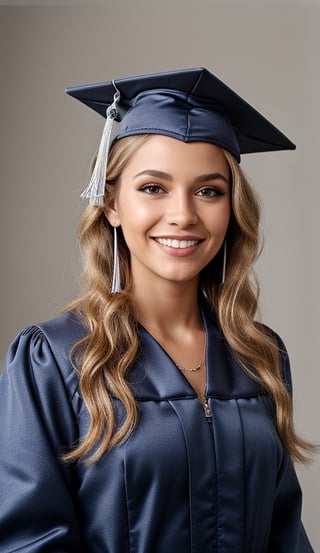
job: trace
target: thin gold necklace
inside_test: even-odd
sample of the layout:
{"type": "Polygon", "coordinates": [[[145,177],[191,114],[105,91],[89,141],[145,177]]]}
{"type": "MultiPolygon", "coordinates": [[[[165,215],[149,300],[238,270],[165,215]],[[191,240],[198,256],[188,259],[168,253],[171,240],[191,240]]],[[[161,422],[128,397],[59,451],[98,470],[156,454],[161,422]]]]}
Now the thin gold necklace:
{"type": "Polygon", "coordinates": [[[189,372],[195,372],[201,369],[201,368],[204,364],[205,360],[206,342],[206,335],[204,331],[204,344],[203,348],[202,357],[199,364],[197,366],[190,368],[188,368],[181,366],[176,363],[175,363],[178,369],[182,371],[189,372]]]}

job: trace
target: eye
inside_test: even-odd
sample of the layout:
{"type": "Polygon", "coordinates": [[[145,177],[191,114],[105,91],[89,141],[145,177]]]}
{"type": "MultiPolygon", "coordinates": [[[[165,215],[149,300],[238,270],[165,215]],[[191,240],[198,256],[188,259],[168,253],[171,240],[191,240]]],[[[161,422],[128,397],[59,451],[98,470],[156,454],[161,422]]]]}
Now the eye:
{"type": "Polygon", "coordinates": [[[164,193],[164,190],[160,185],[151,183],[153,184],[149,184],[143,185],[140,189],[141,191],[151,195],[154,195],[164,193]]]}
{"type": "Polygon", "coordinates": [[[223,191],[216,187],[204,187],[206,188],[202,188],[196,192],[196,195],[201,197],[210,198],[223,195],[224,193],[223,191]]]}

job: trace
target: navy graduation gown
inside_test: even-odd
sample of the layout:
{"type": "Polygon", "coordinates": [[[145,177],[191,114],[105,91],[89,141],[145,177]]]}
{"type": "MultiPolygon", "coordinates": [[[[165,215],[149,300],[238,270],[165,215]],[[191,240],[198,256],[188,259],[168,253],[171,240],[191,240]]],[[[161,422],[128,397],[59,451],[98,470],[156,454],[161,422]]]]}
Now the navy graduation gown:
{"type": "MultiPolygon", "coordinates": [[[[67,464],[58,461],[61,454],[87,432],[89,421],[88,413],[79,393],[77,376],[69,361],[70,347],[85,333],[74,313],[69,313],[51,322],[25,329],[12,344],[1,379],[0,394],[0,553],[72,553],[309,553],[313,551],[301,523],[301,492],[293,465],[284,451],[274,425],[270,402],[259,386],[238,364],[220,332],[214,317],[205,310],[203,314],[207,336],[207,398],[211,415],[207,418],[194,390],[166,353],[147,331],[141,327],[142,352],[130,374],[130,381],[139,405],[140,417],[136,429],[124,443],[105,454],[101,460],[90,466],[81,463],[67,464]]],[[[281,345],[284,375],[290,387],[290,369],[286,352],[281,345]]],[[[121,406],[117,406],[121,418],[121,406]]]]}

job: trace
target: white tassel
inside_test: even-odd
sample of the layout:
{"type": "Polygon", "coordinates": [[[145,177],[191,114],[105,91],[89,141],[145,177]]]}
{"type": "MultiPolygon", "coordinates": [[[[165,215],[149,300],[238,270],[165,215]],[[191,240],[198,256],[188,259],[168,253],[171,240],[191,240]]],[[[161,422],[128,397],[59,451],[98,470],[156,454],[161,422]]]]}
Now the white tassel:
{"type": "Polygon", "coordinates": [[[117,238],[117,229],[118,228],[114,227],[114,233],[113,254],[113,270],[112,287],[111,292],[113,295],[119,293],[121,290],[120,272],[119,261],[118,249],[117,238]]]}
{"type": "Polygon", "coordinates": [[[81,198],[88,198],[91,205],[98,206],[104,206],[105,185],[107,166],[113,123],[118,114],[117,105],[120,99],[120,93],[116,88],[116,93],[114,94],[113,103],[108,107],[106,120],[103,131],[95,164],[90,181],[88,185],[81,195],[81,198]]]}
{"type": "Polygon", "coordinates": [[[226,274],[227,251],[227,243],[225,238],[223,249],[223,258],[222,275],[221,284],[222,286],[225,282],[226,274]]]}

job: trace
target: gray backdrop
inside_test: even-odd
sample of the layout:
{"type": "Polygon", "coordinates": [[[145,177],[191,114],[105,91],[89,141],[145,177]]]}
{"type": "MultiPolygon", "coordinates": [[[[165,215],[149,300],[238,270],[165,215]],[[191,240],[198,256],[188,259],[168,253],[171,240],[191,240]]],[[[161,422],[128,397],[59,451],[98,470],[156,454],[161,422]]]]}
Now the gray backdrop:
{"type": "MultiPolygon", "coordinates": [[[[82,207],[78,194],[87,181],[91,157],[99,141],[104,120],[64,94],[64,87],[142,73],[197,66],[204,66],[218,75],[281,128],[297,145],[297,152],[245,155],[242,164],[258,191],[264,207],[263,228],[266,242],[263,256],[257,266],[261,287],[261,314],[264,321],[280,333],[288,346],[292,364],[297,429],[309,439],[320,442],[319,419],[318,321],[319,317],[318,211],[320,202],[318,161],[320,116],[320,81],[318,56],[320,49],[320,2],[256,0],[252,3],[240,0],[217,2],[213,0],[118,0],[101,2],[99,6],[72,6],[80,2],[38,2],[38,6],[27,6],[27,2],[12,0],[9,6],[0,8],[1,212],[1,318],[0,353],[2,361],[11,339],[24,325],[50,318],[77,293],[79,266],[76,238],[76,227],[82,207]]],[[[310,468],[298,469],[304,491],[304,521],[316,551],[320,546],[320,530],[319,457],[310,468]]]]}

